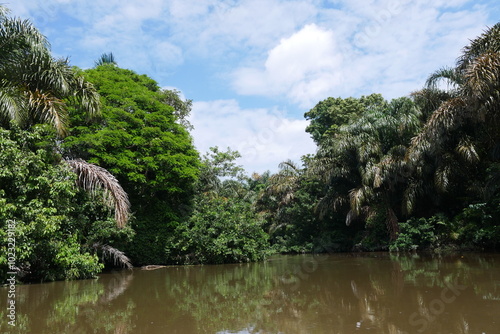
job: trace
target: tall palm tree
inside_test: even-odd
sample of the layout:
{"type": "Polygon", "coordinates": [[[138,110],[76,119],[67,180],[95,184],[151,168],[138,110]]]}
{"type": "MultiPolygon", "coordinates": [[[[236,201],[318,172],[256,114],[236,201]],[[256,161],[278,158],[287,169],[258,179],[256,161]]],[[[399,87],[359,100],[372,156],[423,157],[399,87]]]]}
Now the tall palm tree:
{"type": "MultiPolygon", "coordinates": [[[[415,164],[418,182],[413,183],[406,199],[407,203],[415,202],[417,195],[426,193],[423,180],[431,178],[438,190],[445,192],[451,185],[455,187],[464,186],[465,180],[471,180],[465,186],[471,190],[476,180],[478,165],[492,159],[497,160],[500,156],[494,152],[500,152],[500,23],[497,23],[465,47],[454,68],[446,68],[433,73],[428,79],[424,91],[432,91],[447,97],[439,103],[428,119],[422,130],[412,141],[407,160],[415,164]],[[448,84],[445,92],[439,89],[440,81],[448,84]]],[[[423,92],[417,92],[416,96],[424,96],[423,92]]],[[[414,206],[409,204],[410,210],[414,206]]]]}
{"type": "Polygon", "coordinates": [[[304,174],[304,169],[301,169],[297,164],[290,160],[279,163],[280,170],[276,173],[270,176],[267,182],[267,186],[260,192],[257,205],[260,209],[264,209],[262,213],[266,212],[270,217],[270,224],[268,228],[268,233],[271,235],[278,230],[290,224],[290,221],[285,213],[286,207],[292,203],[295,197],[296,191],[300,188],[300,183],[304,174]]]}
{"type": "Polygon", "coordinates": [[[74,71],[70,66],[67,59],[56,60],[51,56],[48,41],[29,21],[5,16],[6,11],[4,7],[0,18],[0,121],[3,126],[8,126],[10,121],[14,121],[22,127],[27,128],[37,123],[49,123],[55,128],[60,136],[67,134],[68,119],[67,104],[69,103],[85,110],[90,117],[99,115],[99,96],[93,86],[74,71]]]}
{"type": "Polygon", "coordinates": [[[269,180],[269,184],[266,190],[268,194],[276,196],[280,198],[280,204],[285,205],[289,203],[294,197],[294,193],[297,189],[299,185],[300,178],[302,174],[302,170],[291,160],[286,160],[288,161],[281,162],[278,167],[280,168],[279,172],[271,176],[269,180]]]}
{"type": "Polygon", "coordinates": [[[409,140],[418,131],[420,114],[409,99],[403,98],[391,101],[384,109],[368,110],[357,119],[340,127],[334,136],[327,139],[320,145],[316,158],[309,171],[322,179],[328,186],[327,194],[319,203],[318,208],[324,212],[330,210],[346,212],[346,225],[357,219],[366,219],[370,216],[375,214],[384,216],[388,232],[391,239],[395,239],[399,229],[396,212],[399,212],[401,186],[405,181],[406,166],[404,158],[409,140]]]}

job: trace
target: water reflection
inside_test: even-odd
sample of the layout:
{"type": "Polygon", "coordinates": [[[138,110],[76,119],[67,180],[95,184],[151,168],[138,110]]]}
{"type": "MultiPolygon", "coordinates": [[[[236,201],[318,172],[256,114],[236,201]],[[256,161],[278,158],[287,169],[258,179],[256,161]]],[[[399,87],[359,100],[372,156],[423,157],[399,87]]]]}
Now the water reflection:
{"type": "MultiPolygon", "coordinates": [[[[415,333],[497,333],[500,326],[498,315],[500,311],[500,257],[496,255],[472,255],[440,257],[410,256],[383,253],[351,254],[287,256],[276,257],[262,263],[230,265],[170,267],[150,271],[136,270],[104,274],[97,280],[17,286],[17,325],[14,330],[2,320],[0,329],[2,333],[182,333],[262,333],[388,333],[392,334],[415,333]]],[[[6,310],[6,297],[0,300],[1,310],[6,310]]],[[[6,313],[0,310],[0,316],[6,320],[6,313]]],[[[3,287],[0,292],[6,294],[3,287]]]]}

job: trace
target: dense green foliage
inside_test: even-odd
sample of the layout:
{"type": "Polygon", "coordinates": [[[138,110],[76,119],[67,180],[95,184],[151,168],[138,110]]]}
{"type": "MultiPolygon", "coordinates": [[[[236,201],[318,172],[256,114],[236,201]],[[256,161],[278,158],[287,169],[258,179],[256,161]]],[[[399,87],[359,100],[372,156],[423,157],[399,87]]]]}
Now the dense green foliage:
{"type": "Polygon", "coordinates": [[[126,241],[132,233],[130,229],[118,229],[106,206],[101,202],[89,199],[87,194],[79,189],[75,184],[76,176],[54,151],[54,132],[38,128],[31,131],[20,130],[15,127],[11,130],[0,129],[0,213],[2,249],[0,260],[3,275],[0,279],[4,280],[7,267],[8,224],[15,224],[15,263],[18,279],[25,280],[47,280],[85,278],[92,277],[99,273],[103,266],[98,257],[98,245],[106,243],[118,243],[126,241]]]}
{"type": "Polygon", "coordinates": [[[373,94],[368,96],[364,96],[358,99],[351,97],[346,99],[329,97],[325,100],[321,101],[313,108],[310,111],[306,112],[304,116],[310,123],[306,130],[311,136],[317,144],[321,143],[323,139],[327,138],[337,131],[339,127],[346,124],[362,115],[367,111],[371,111],[383,108],[385,102],[382,96],[378,94],[373,94]]]}
{"type": "MultiPolygon", "coordinates": [[[[352,230],[343,240],[350,241],[350,249],[372,250],[379,249],[406,250],[417,249],[495,249],[500,241],[498,232],[500,187],[498,170],[500,155],[499,99],[500,47],[499,23],[465,47],[454,68],[445,68],[431,74],[425,88],[411,94],[411,98],[402,98],[387,102],[379,95],[357,98],[329,98],[320,102],[304,116],[311,121],[307,130],[318,145],[318,154],[308,158],[305,167],[297,178],[281,171],[270,181],[277,181],[278,186],[271,184],[269,195],[278,195],[278,212],[286,212],[296,206],[296,197],[306,189],[298,180],[315,178],[320,185],[317,195],[315,213],[319,222],[331,219],[336,222],[343,217],[352,230]],[[449,89],[444,91],[438,88],[439,81],[447,81],[449,89]],[[280,187],[286,191],[274,191],[280,187]]],[[[270,218],[276,223],[280,222],[279,214],[270,218]]],[[[308,230],[313,231],[318,224],[312,222],[308,230]]],[[[332,230],[340,231],[339,225],[332,230]]]]}
{"type": "Polygon", "coordinates": [[[170,239],[168,250],[172,262],[179,263],[218,263],[245,262],[261,260],[268,254],[268,237],[263,228],[264,222],[261,215],[256,212],[254,208],[255,198],[259,189],[259,182],[248,180],[242,173],[242,168],[233,161],[239,157],[239,153],[229,149],[224,152],[215,147],[203,157],[200,178],[197,184],[197,194],[194,201],[193,210],[187,222],[179,225],[170,239]]]}
{"type": "Polygon", "coordinates": [[[68,116],[68,106],[74,106],[86,117],[99,115],[99,97],[93,86],[73,69],[66,60],[56,60],[52,58],[47,41],[30,22],[8,17],[4,8],[0,6],[0,42],[2,46],[0,72],[0,121],[1,131],[0,171],[0,214],[2,249],[0,277],[5,280],[6,271],[15,272],[18,280],[41,280],[70,279],[92,277],[99,273],[105,262],[128,265],[128,258],[110,244],[125,242],[133,232],[128,228],[117,230],[117,222],[110,215],[109,207],[114,207],[122,225],[128,220],[128,201],[119,184],[113,183],[113,177],[106,170],[79,160],[79,172],[75,173],[75,161],[64,160],[59,153],[59,138],[67,134],[68,116]],[[38,123],[48,123],[52,128],[41,128],[38,123]],[[81,177],[89,177],[86,181],[81,177]]]}
{"type": "Polygon", "coordinates": [[[187,224],[182,224],[175,230],[176,236],[169,245],[169,250],[171,258],[178,263],[222,263],[245,262],[262,260],[268,252],[267,236],[262,227],[262,221],[253,211],[250,203],[235,197],[226,198],[218,196],[216,197],[200,194],[195,202],[195,208],[187,224]]]}
{"type": "Polygon", "coordinates": [[[192,144],[191,137],[183,126],[177,123],[174,108],[164,102],[166,93],[160,89],[155,81],[144,75],[139,75],[129,70],[122,69],[113,64],[105,64],[84,72],[85,77],[94,84],[102,98],[102,119],[88,122],[82,113],[75,109],[71,114],[73,122],[70,134],[64,141],[65,155],[76,156],[108,169],[116,177],[129,196],[132,211],[135,217],[132,226],[137,233],[133,242],[124,249],[137,264],[165,263],[168,259],[165,252],[169,236],[181,222],[186,220],[199,168],[198,155],[192,144]]]}
{"type": "Polygon", "coordinates": [[[8,263],[9,228],[15,221],[16,263],[11,269],[17,271],[19,280],[49,280],[94,277],[106,265],[154,264],[247,262],[260,260],[272,252],[323,252],[361,250],[497,249],[500,239],[500,29],[500,24],[495,25],[464,48],[454,67],[441,69],[431,74],[425,87],[409,96],[386,101],[380,94],[345,98],[326,98],[304,115],[310,123],[306,130],[317,144],[317,154],[302,157],[301,166],[289,160],[282,163],[278,172],[248,175],[235,163],[240,153],[230,150],[222,151],[215,147],[202,158],[193,146],[188,119],[192,100],[182,100],[178,91],[161,89],[154,79],[118,67],[113,54],[103,54],[94,68],[83,71],[51,56],[47,41],[29,22],[7,17],[0,5],[0,197],[1,279],[5,279],[8,263]],[[441,80],[447,82],[447,90],[439,90],[441,80]]]}

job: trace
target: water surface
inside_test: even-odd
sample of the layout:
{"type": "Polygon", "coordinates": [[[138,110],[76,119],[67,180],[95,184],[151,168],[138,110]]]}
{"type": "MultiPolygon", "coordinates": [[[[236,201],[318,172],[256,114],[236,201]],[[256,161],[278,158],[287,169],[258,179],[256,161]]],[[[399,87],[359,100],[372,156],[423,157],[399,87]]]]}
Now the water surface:
{"type": "Polygon", "coordinates": [[[436,257],[379,253],[279,256],[260,263],[225,265],[168,267],[150,271],[137,269],[103,274],[96,280],[89,280],[16,286],[16,328],[7,325],[7,288],[0,288],[0,314],[2,318],[0,333],[117,333],[177,333],[181,334],[200,333],[226,334],[231,333],[336,333],[340,334],[378,333],[382,334],[427,333],[437,334],[500,333],[500,254],[470,254],[436,257]]]}

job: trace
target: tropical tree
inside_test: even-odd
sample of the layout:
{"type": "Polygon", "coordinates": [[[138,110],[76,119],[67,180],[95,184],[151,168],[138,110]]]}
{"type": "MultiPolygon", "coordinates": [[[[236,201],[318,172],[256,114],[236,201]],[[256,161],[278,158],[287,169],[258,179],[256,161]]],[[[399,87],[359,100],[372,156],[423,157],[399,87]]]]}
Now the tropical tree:
{"type": "Polygon", "coordinates": [[[422,194],[430,194],[436,189],[440,192],[441,201],[436,202],[442,206],[444,200],[457,210],[464,206],[462,202],[456,201],[457,197],[469,197],[474,192],[479,197],[484,188],[477,185],[483,184],[486,177],[485,172],[488,166],[500,158],[500,119],[499,115],[500,93],[500,22],[466,45],[453,68],[443,68],[430,75],[424,90],[414,93],[418,104],[429,110],[429,106],[437,106],[431,113],[423,129],[412,141],[407,160],[414,164],[416,176],[409,186],[406,196],[407,209],[410,213],[414,209],[417,198],[422,198],[422,194]],[[447,85],[445,91],[441,89],[443,81],[447,85]],[[448,193],[451,188],[454,193],[448,193]],[[438,95],[440,99],[434,99],[438,95]]]}
{"type": "Polygon", "coordinates": [[[8,127],[11,120],[24,128],[28,128],[37,123],[48,123],[55,127],[60,136],[66,135],[69,120],[66,105],[70,104],[82,109],[91,117],[98,115],[99,111],[99,96],[93,87],[70,67],[67,59],[54,59],[51,55],[48,40],[28,21],[6,16],[4,11],[4,15],[0,14],[0,44],[1,48],[0,57],[0,120],[3,127],[8,127]]]}
{"type": "Polygon", "coordinates": [[[293,222],[285,215],[286,209],[293,200],[301,184],[301,178],[305,171],[290,159],[279,164],[280,171],[270,176],[265,189],[261,192],[257,203],[259,208],[264,212],[267,213],[268,225],[268,232],[271,236],[278,230],[293,222]]]}
{"type": "Polygon", "coordinates": [[[374,110],[383,106],[386,102],[380,94],[372,94],[367,96],[363,96],[359,98],[336,98],[330,97],[320,102],[313,108],[304,114],[304,117],[311,122],[306,129],[306,132],[310,133],[314,141],[319,145],[323,139],[327,139],[335,133],[339,127],[356,119],[367,110],[374,110]]]}
{"type": "Polygon", "coordinates": [[[84,77],[95,85],[102,99],[102,118],[88,121],[81,109],[71,108],[72,125],[69,136],[64,139],[62,146],[65,157],[72,160],[79,158],[106,169],[114,175],[129,196],[132,211],[135,218],[132,223],[136,236],[125,250],[137,264],[152,264],[165,263],[167,259],[165,252],[169,234],[174,233],[177,226],[187,219],[192,209],[192,200],[199,171],[199,156],[185,127],[178,124],[174,108],[166,103],[161,89],[153,79],[119,67],[113,64],[104,64],[83,72],[84,77]]]}
{"type": "Polygon", "coordinates": [[[356,119],[342,125],[319,145],[318,152],[310,167],[309,172],[321,179],[327,186],[326,194],[317,205],[320,215],[324,216],[331,211],[338,211],[345,212],[345,221],[348,226],[355,220],[371,221],[377,217],[385,223],[390,239],[395,239],[399,229],[397,215],[401,214],[400,205],[401,190],[406,181],[407,173],[404,159],[410,139],[418,130],[420,114],[410,99],[406,98],[402,98],[378,104],[376,108],[368,108],[356,119]]]}
{"type": "Polygon", "coordinates": [[[170,234],[166,249],[170,262],[177,263],[212,263],[245,262],[261,260],[268,254],[268,236],[263,228],[264,222],[262,215],[256,212],[255,203],[259,188],[255,179],[252,183],[243,173],[243,169],[234,161],[241,155],[237,152],[230,149],[223,151],[216,147],[212,147],[201,159],[200,175],[196,187],[191,213],[185,222],[181,222],[174,232],[170,234]]]}
{"type": "MultiPolygon", "coordinates": [[[[7,17],[8,10],[4,7],[0,7],[0,44],[2,48],[0,55],[0,125],[5,128],[10,128],[13,121],[19,127],[27,129],[38,123],[47,123],[53,126],[60,137],[66,136],[69,123],[68,107],[78,108],[89,118],[98,116],[100,112],[100,98],[93,85],[86,81],[81,74],[71,67],[66,59],[56,60],[51,55],[48,40],[27,20],[7,17]]],[[[119,184],[108,187],[114,182],[112,174],[102,171],[98,174],[105,177],[92,178],[94,182],[89,183],[91,173],[81,173],[84,169],[88,171],[97,171],[97,169],[83,161],[62,160],[72,167],[76,173],[82,177],[78,182],[88,189],[102,188],[106,189],[105,194],[109,194],[107,204],[114,206],[118,225],[123,226],[128,218],[128,201],[119,184]]],[[[54,150],[59,150],[55,145],[54,150]]]]}

